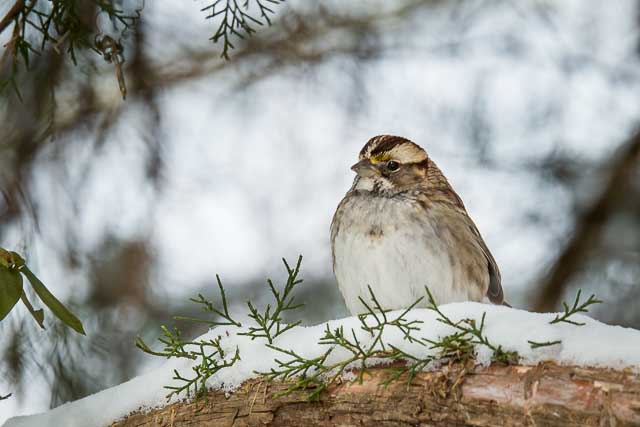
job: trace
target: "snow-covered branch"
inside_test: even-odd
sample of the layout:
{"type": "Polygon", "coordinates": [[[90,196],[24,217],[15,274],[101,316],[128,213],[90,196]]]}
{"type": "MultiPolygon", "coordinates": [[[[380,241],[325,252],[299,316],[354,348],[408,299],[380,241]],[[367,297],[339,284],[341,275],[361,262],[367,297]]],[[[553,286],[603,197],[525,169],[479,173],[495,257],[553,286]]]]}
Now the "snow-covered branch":
{"type": "Polygon", "coordinates": [[[372,292],[369,301],[362,299],[366,313],[305,328],[296,322],[285,323],[281,313],[297,308],[292,292],[300,282],[300,259],[293,269],[285,262],[288,278],[282,288],[268,281],[274,302],[262,310],[249,303],[249,314],[231,314],[221,282],[219,304],[201,297],[193,302],[202,305],[214,328],[197,339],[185,341],[179,332],[166,329],[159,340],[165,348],[154,350],[140,339],[137,346],[149,354],[169,358],[160,368],[120,385],[40,415],[9,420],[5,427],[52,425],[78,426],[213,425],[401,425],[468,425],[481,426],[524,425],[640,425],[640,331],[603,324],[582,314],[596,300],[593,296],[582,302],[579,294],[572,305],[565,305],[565,313],[533,313],[512,308],[471,302],[437,305],[428,289],[410,309],[395,311],[384,310],[372,292]]]}
{"type": "Polygon", "coordinates": [[[401,382],[395,382],[386,387],[381,386],[386,374],[383,368],[373,368],[362,384],[344,383],[334,387],[318,402],[307,402],[305,393],[301,391],[282,397],[277,397],[288,385],[281,383],[268,383],[258,380],[249,381],[229,396],[222,391],[210,391],[207,401],[180,402],[150,412],[138,411],[110,427],[185,426],[297,426],[439,426],[640,426],[640,414],[637,410],[640,399],[640,375],[631,372],[544,363],[536,366],[505,366],[497,363],[478,371],[468,372],[459,364],[445,367],[437,371],[418,373],[410,387],[401,382]]]}

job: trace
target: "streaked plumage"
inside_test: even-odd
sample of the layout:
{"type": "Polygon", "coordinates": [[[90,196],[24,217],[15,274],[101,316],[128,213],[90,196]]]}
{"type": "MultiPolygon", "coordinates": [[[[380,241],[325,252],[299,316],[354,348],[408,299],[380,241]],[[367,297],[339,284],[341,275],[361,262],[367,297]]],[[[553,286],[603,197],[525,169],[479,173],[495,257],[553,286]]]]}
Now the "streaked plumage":
{"type": "Polygon", "coordinates": [[[424,294],[424,286],[428,286],[439,304],[460,301],[482,301],[486,296],[492,303],[503,304],[503,296],[500,274],[495,261],[460,199],[439,169],[422,148],[407,139],[395,136],[382,135],[370,139],[360,152],[359,162],[351,168],[358,173],[351,188],[338,206],[331,225],[331,238],[334,270],[338,284],[349,310],[354,314],[363,312],[364,308],[358,300],[359,296],[368,299],[368,284],[385,308],[398,309],[407,307],[424,294]]]}

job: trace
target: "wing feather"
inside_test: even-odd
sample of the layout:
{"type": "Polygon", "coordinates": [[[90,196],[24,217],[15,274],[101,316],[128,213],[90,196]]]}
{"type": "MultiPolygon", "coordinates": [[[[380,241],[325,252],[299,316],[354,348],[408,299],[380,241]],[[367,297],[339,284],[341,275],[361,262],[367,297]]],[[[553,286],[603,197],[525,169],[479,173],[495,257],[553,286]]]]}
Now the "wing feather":
{"type": "Polygon", "coordinates": [[[489,284],[486,295],[491,302],[495,304],[500,305],[504,303],[504,295],[501,283],[501,275],[496,262],[474,223],[469,217],[469,228],[470,228],[480,247],[487,262],[487,266],[489,277],[489,284]]]}
{"type": "MultiPolygon", "coordinates": [[[[460,197],[455,193],[445,181],[446,185],[444,185],[439,188],[431,188],[423,192],[418,196],[418,200],[426,210],[434,207],[434,205],[447,205],[448,210],[453,209],[460,215],[460,219],[468,228],[475,242],[475,246],[480,249],[485,259],[488,278],[488,287],[486,292],[486,296],[493,304],[502,305],[500,304],[508,305],[504,300],[504,295],[501,283],[501,275],[497,263],[488,248],[475,224],[469,216],[460,197]]],[[[442,180],[446,180],[436,168],[436,177],[431,179],[432,182],[438,177],[442,180]]],[[[431,168],[433,172],[433,165],[431,168]]]]}

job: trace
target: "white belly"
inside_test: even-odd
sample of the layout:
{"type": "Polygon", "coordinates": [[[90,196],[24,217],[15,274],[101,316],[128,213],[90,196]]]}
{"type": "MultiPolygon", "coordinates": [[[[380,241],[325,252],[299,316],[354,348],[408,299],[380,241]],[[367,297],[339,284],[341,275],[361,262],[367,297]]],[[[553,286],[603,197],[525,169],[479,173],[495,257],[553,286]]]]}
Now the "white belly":
{"type": "Polygon", "coordinates": [[[350,201],[342,206],[343,211],[339,218],[333,249],[334,253],[334,269],[338,284],[348,308],[352,314],[362,313],[366,310],[357,297],[370,301],[368,285],[383,307],[389,309],[399,309],[408,307],[420,297],[425,297],[420,306],[428,305],[424,286],[428,286],[438,304],[474,299],[478,297],[469,294],[468,287],[459,282],[460,275],[456,268],[455,257],[442,239],[442,230],[425,215],[422,208],[407,201],[400,203],[394,199],[362,197],[350,201]]]}

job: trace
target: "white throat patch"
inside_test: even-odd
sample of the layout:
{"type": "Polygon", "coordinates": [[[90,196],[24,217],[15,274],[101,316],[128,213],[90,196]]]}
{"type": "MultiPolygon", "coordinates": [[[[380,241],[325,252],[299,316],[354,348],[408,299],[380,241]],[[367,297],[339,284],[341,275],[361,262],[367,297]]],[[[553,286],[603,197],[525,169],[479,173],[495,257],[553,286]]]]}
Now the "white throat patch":
{"type": "Polygon", "coordinates": [[[382,177],[370,178],[357,177],[354,181],[353,189],[356,190],[364,191],[385,190],[389,190],[393,188],[392,183],[388,180],[382,177]],[[376,182],[378,186],[376,189],[376,182]]]}

